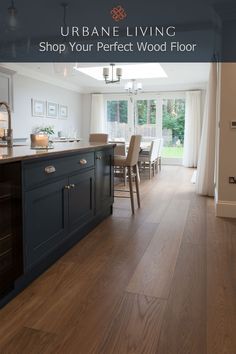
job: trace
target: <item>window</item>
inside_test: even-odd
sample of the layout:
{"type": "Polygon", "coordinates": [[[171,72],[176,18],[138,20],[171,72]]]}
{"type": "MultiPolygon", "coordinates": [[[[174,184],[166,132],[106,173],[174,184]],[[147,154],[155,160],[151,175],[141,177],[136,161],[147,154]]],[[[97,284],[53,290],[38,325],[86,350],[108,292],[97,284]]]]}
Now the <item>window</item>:
{"type": "Polygon", "coordinates": [[[107,128],[110,140],[118,139],[122,140],[126,139],[127,141],[129,137],[128,112],[128,100],[107,100],[106,103],[107,128]]]}
{"type": "Polygon", "coordinates": [[[113,100],[115,101],[107,101],[107,118],[108,122],[111,122],[128,123],[128,102],[124,100],[117,101],[113,100]]]}
{"type": "Polygon", "coordinates": [[[165,158],[182,158],[183,156],[184,133],[185,119],[185,99],[176,99],[163,99],[162,110],[162,123],[163,131],[162,129],[163,145],[162,156],[165,158]]]}
{"type": "Polygon", "coordinates": [[[128,142],[132,134],[138,134],[142,135],[142,145],[149,144],[151,140],[158,138],[163,138],[163,143],[162,156],[167,163],[180,163],[183,156],[184,133],[185,121],[185,97],[184,93],[178,92],[174,93],[163,93],[155,94],[143,93],[130,99],[126,94],[108,95],[105,98],[105,104],[107,128],[110,140],[124,140],[128,142]]]}
{"type": "Polygon", "coordinates": [[[154,100],[137,100],[137,115],[138,125],[151,124],[156,124],[156,101],[154,100]]]}
{"type": "Polygon", "coordinates": [[[157,136],[157,101],[154,99],[146,99],[142,100],[138,99],[140,100],[136,100],[136,121],[135,132],[138,134],[142,135],[143,139],[155,139],[157,136]]]}

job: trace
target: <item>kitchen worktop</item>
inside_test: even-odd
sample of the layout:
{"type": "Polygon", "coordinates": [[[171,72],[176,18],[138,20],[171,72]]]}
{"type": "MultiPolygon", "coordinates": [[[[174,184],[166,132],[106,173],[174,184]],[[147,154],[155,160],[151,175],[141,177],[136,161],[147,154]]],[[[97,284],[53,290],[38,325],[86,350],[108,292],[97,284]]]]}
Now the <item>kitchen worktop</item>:
{"type": "Polygon", "coordinates": [[[16,146],[12,148],[4,147],[0,147],[0,164],[9,162],[25,160],[33,159],[50,156],[51,157],[64,153],[78,152],[89,151],[93,151],[98,150],[105,147],[114,146],[114,144],[95,143],[83,142],[63,143],[63,145],[59,143],[55,143],[53,149],[37,150],[33,149],[29,146],[16,146]]]}

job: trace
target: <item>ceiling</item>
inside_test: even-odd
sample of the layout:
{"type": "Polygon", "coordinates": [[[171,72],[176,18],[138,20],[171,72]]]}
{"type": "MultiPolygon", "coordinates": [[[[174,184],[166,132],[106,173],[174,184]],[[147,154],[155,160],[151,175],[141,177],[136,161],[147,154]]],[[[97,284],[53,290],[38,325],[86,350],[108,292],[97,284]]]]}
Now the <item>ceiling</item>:
{"type": "MultiPolygon", "coordinates": [[[[5,63],[3,66],[13,70],[20,74],[76,91],[84,93],[95,92],[124,92],[124,87],[128,80],[123,80],[119,83],[106,85],[104,81],[97,80],[83,73],[73,69],[75,65],[74,63],[13,63],[5,63]]],[[[208,79],[210,64],[208,63],[162,63],[160,64],[168,77],[142,79],[138,81],[143,83],[143,91],[165,91],[184,90],[205,88],[208,79]]],[[[76,66],[83,67],[88,67],[101,66],[101,72],[103,67],[108,65],[108,63],[80,63],[76,66]]],[[[129,64],[136,64],[134,63],[123,63],[124,66],[123,73],[126,67],[129,71],[129,64]]],[[[115,65],[119,68],[119,63],[115,65]]],[[[138,69],[137,74],[136,78],[138,78],[138,69]]]]}

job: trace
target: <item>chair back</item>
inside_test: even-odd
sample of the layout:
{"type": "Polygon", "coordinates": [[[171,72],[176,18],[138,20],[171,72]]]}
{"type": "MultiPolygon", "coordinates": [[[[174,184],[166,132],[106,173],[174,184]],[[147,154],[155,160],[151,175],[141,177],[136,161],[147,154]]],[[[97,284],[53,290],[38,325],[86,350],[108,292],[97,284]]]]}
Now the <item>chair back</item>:
{"type": "Polygon", "coordinates": [[[140,135],[132,135],[130,141],[127,158],[126,161],[127,166],[131,166],[131,167],[136,165],[138,161],[140,149],[141,140],[142,136],[140,135]]]}
{"type": "Polygon", "coordinates": [[[119,142],[121,143],[117,143],[115,148],[114,151],[114,155],[125,156],[126,156],[126,147],[125,142],[123,143],[119,142]]]}
{"type": "Polygon", "coordinates": [[[161,143],[161,139],[156,139],[151,142],[150,153],[150,161],[154,161],[158,158],[160,150],[161,143]]]}
{"type": "Polygon", "coordinates": [[[100,143],[108,143],[108,134],[98,133],[94,133],[90,134],[89,138],[89,142],[100,143]]]}

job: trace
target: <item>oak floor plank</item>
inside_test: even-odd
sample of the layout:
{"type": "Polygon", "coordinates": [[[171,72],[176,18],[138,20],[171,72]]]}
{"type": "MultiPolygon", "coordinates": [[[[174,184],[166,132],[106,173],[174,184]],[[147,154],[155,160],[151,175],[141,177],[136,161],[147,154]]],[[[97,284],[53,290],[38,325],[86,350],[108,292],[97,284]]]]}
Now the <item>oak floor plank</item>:
{"type": "MultiPolygon", "coordinates": [[[[27,326],[52,333],[63,335],[63,338],[57,348],[57,351],[69,350],[73,353],[78,345],[83,353],[93,352],[98,345],[105,334],[108,326],[111,321],[117,301],[121,298],[129,280],[141,256],[144,252],[153,236],[156,230],[157,224],[144,224],[132,235],[125,235],[126,239],[121,242],[113,250],[109,250],[107,261],[99,271],[93,281],[88,281],[85,274],[83,278],[79,277],[77,281],[83,283],[82,287],[79,292],[77,288],[71,289],[70,293],[67,292],[66,295],[58,299],[56,293],[50,302],[49,307],[39,309],[38,314],[33,321],[27,322],[27,326]]],[[[96,267],[96,261],[93,266],[96,267]]],[[[106,255],[106,250],[103,251],[106,255]]]]}
{"type": "Polygon", "coordinates": [[[141,175],[141,209],[137,209],[135,216],[130,213],[130,200],[115,200],[114,214],[99,225],[57,262],[0,311],[0,353],[23,354],[34,353],[79,354],[141,353],[172,354],[236,354],[236,220],[215,218],[214,203],[212,199],[196,196],[190,180],[193,170],[177,166],[163,166],[162,172],[150,180],[141,175]],[[127,292],[131,283],[134,288],[127,292]]]}
{"type": "Polygon", "coordinates": [[[166,299],[168,298],[173,274],[182,238],[188,212],[190,202],[186,200],[177,201],[173,200],[166,211],[156,233],[136,269],[128,285],[126,291],[166,299]]]}
{"type": "Polygon", "coordinates": [[[44,332],[24,327],[23,327],[0,349],[0,353],[3,354],[50,354],[55,353],[54,347],[58,338],[54,335],[44,332]]]}
{"type": "Polygon", "coordinates": [[[152,354],[156,353],[156,351],[160,334],[165,306],[165,301],[137,294],[125,293],[114,313],[114,319],[103,342],[98,350],[98,353],[103,354],[122,354],[127,353],[146,354],[144,353],[152,354]]]}
{"type": "Polygon", "coordinates": [[[207,212],[206,204],[207,198],[198,195],[194,195],[191,202],[189,211],[187,221],[183,238],[183,242],[191,243],[196,244],[200,244],[206,245],[206,210],[207,212]]]}
{"type": "Polygon", "coordinates": [[[189,243],[182,243],[173,279],[170,296],[167,302],[159,344],[156,354],[206,354],[206,254],[204,245],[197,245],[189,243]]]}

